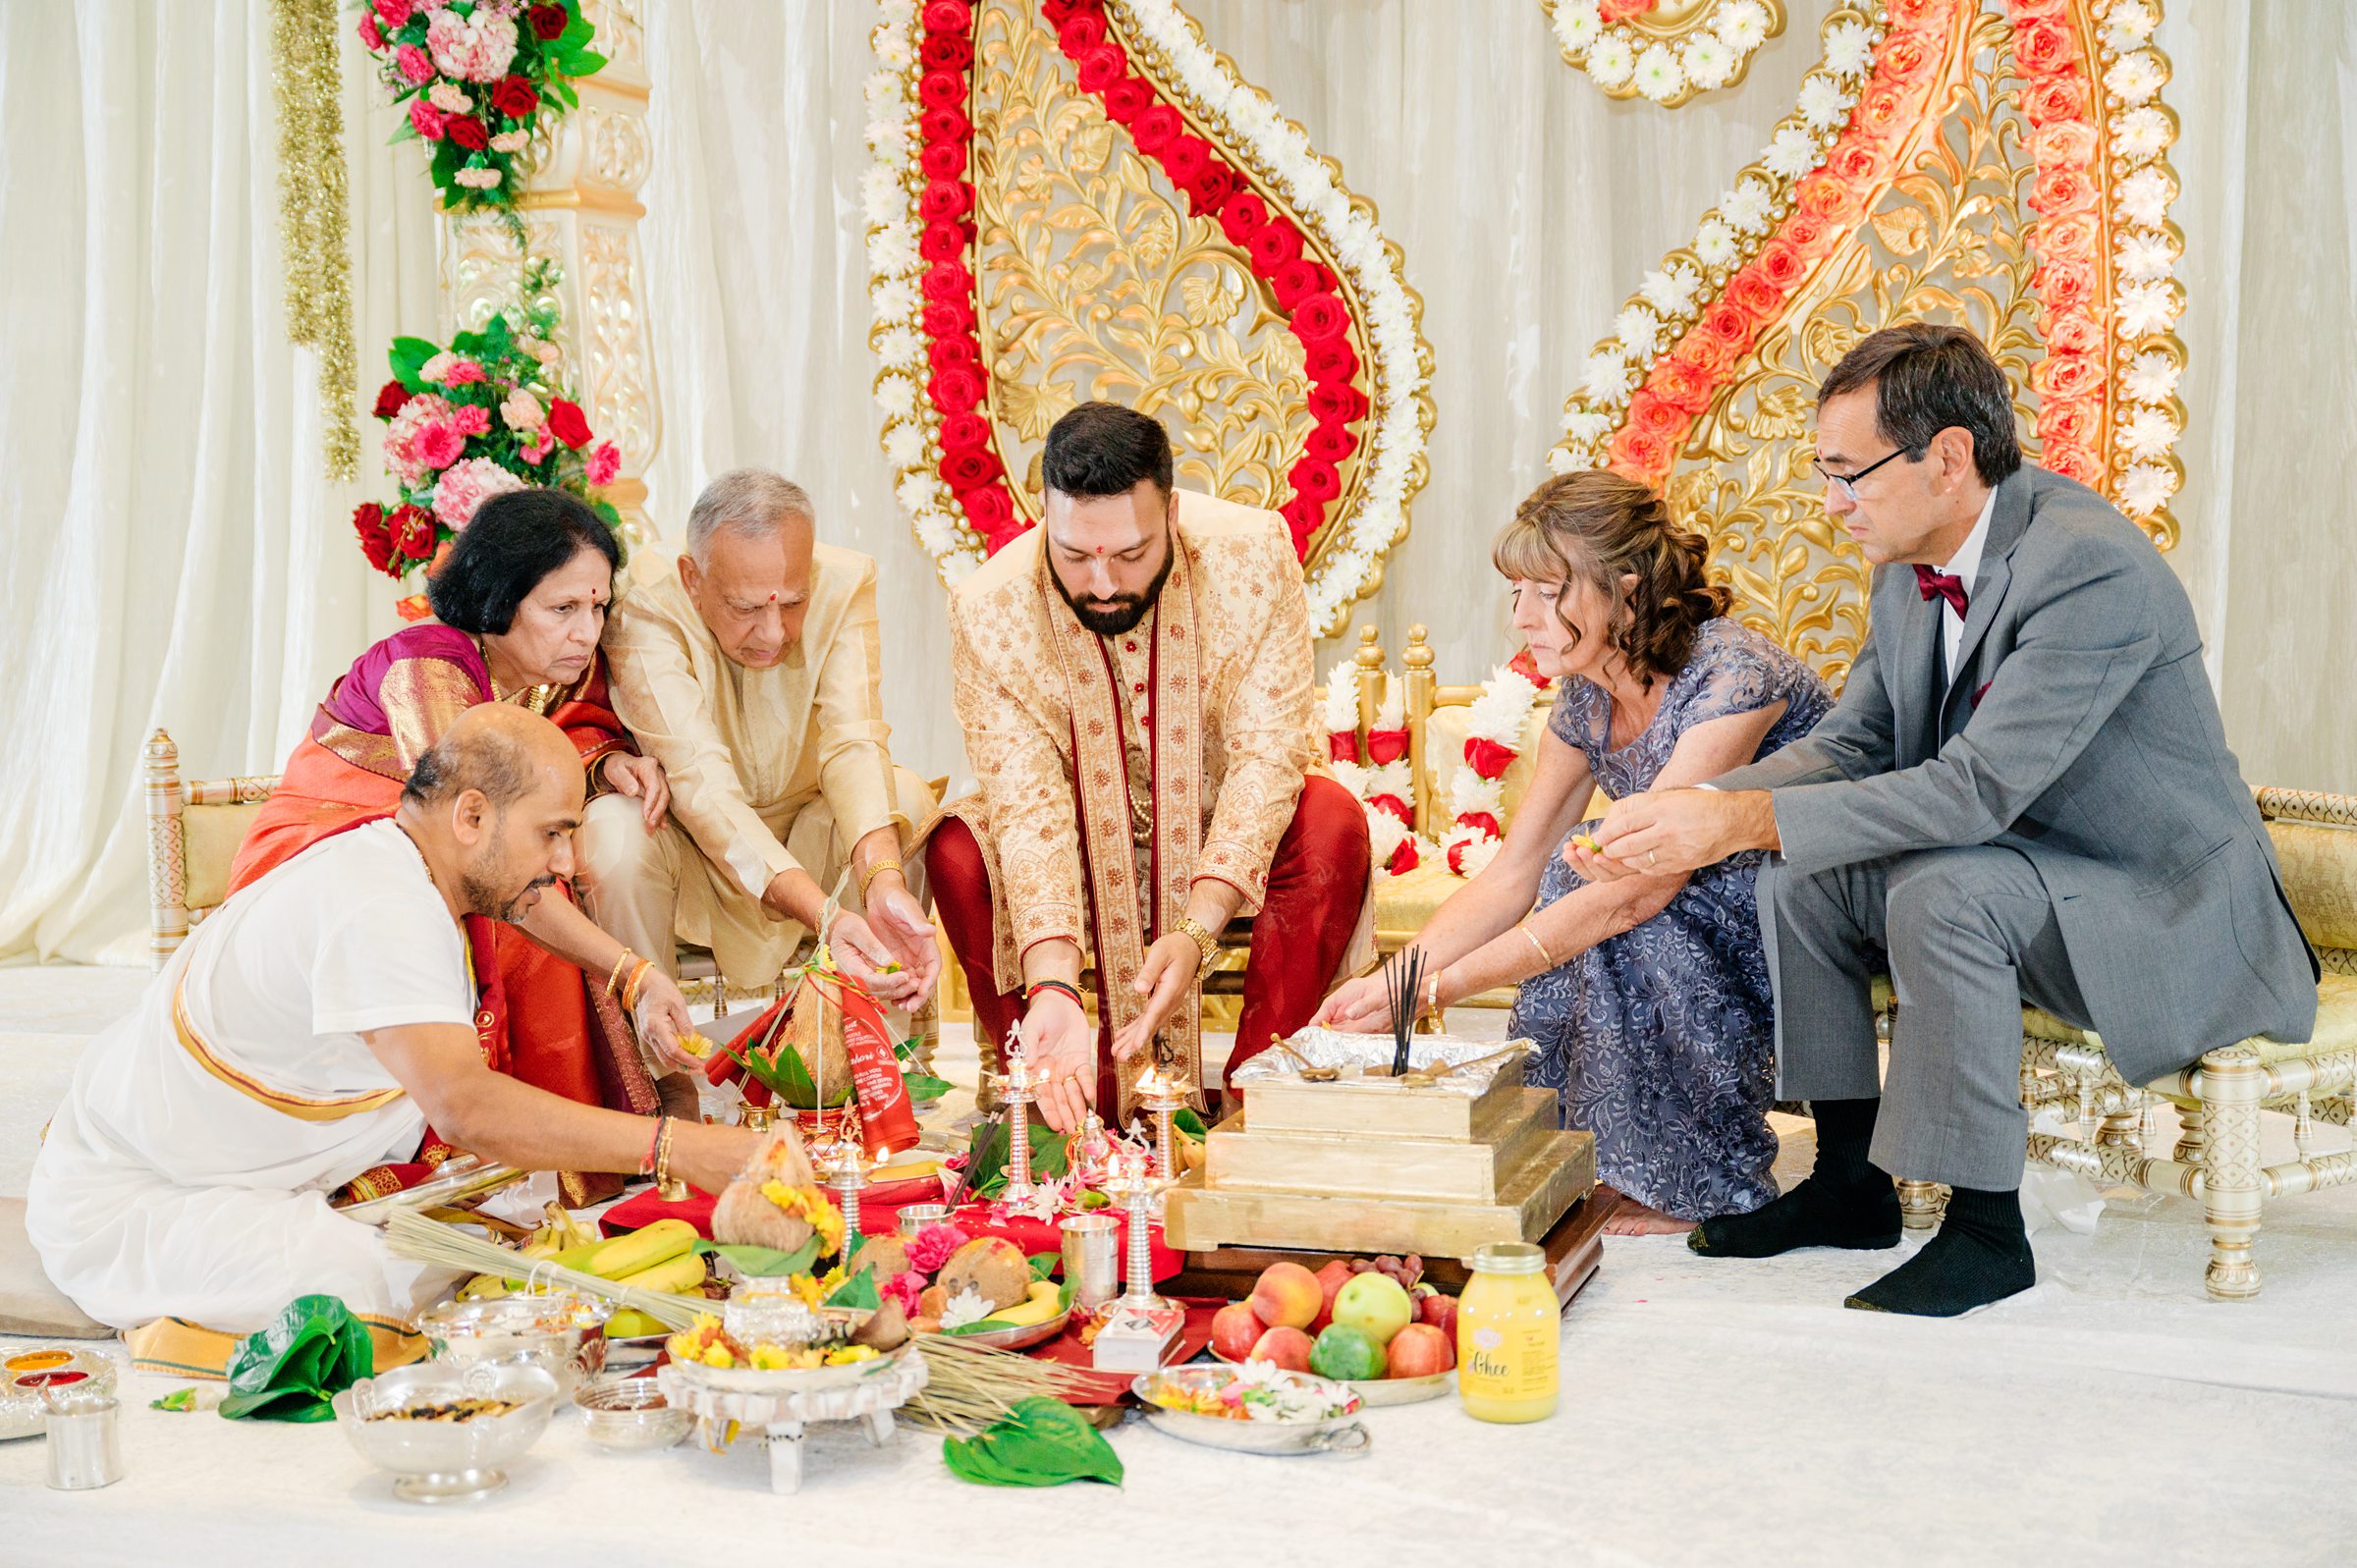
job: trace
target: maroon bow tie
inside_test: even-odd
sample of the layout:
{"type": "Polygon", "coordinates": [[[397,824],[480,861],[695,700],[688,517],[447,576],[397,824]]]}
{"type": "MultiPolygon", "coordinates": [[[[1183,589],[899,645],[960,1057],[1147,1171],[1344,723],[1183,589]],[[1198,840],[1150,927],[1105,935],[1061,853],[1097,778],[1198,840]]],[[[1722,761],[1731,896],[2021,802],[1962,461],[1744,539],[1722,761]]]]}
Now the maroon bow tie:
{"type": "Polygon", "coordinates": [[[1920,595],[1926,602],[1936,598],[1945,598],[1961,619],[1968,614],[1968,594],[1960,577],[1952,574],[1941,573],[1926,566],[1916,564],[1913,568],[1917,578],[1920,595]]]}

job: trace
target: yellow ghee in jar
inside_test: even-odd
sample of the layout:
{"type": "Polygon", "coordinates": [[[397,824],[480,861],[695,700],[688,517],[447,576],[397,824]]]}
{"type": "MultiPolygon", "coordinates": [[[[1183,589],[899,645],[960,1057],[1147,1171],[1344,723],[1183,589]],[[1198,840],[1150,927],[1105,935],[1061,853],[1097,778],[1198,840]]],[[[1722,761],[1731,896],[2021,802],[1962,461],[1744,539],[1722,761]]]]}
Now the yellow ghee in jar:
{"type": "Polygon", "coordinates": [[[1471,1277],[1460,1295],[1457,1319],[1457,1378],[1463,1409],[1476,1419],[1503,1424],[1537,1422],[1554,1414],[1558,1400],[1561,1305],[1547,1277],[1543,1250],[1528,1243],[1489,1244],[1476,1250],[1471,1277]]]}

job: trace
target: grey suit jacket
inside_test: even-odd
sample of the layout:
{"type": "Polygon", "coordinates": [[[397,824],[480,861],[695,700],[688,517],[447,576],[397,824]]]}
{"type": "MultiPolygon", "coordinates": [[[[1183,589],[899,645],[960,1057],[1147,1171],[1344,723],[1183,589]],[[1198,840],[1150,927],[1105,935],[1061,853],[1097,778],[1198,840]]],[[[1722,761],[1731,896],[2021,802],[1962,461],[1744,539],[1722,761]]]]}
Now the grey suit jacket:
{"type": "Polygon", "coordinates": [[[1872,584],[1870,631],[1837,705],[1808,737],[1713,782],[1723,789],[1772,789],[1783,860],[1799,873],[1942,847],[1997,843],[2020,851],[2043,878],[2095,1026],[2121,1076],[2140,1084],[2252,1033],[2305,1041],[2315,1025],[2317,964],[2286,902],[2269,837],[2225,740],[2188,597],[2148,538],[2090,488],[2044,470],[2026,467],[2000,486],[1952,678],[1941,683],[1941,602],[1923,600],[1909,566],[1880,568],[1872,584]]]}

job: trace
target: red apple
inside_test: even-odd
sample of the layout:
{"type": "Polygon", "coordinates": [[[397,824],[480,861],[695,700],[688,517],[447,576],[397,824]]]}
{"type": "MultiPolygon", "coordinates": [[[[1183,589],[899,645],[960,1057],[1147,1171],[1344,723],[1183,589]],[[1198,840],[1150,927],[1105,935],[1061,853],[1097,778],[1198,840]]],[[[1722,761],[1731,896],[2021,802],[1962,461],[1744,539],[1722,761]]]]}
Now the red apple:
{"type": "Polygon", "coordinates": [[[1241,1361],[1249,1358],[1255,1344],[1263,1335],[1265,1328],[1248,1303],[1236,1302],[1221,1308],[1213,1317],[1211,1345],[1215,1353],[1231,1361],[1241,1361]]]}
{"type": "Polygon", "coordinates": [[[1348,1260],[1336,1259],[1321,1267],[1313,1276],[1319,1281],[1323,1293],[1320,1311],[1309,1326],[1309,1330],[1313,1335],[1331,1323],[1335,1298],[1340,1289],[1352,1277],[1352,1270],[1348,1260]]]}
{"type": "Polygon", "coordinates": [[[1284,1369],[1298,1372],[1308,1372],[1314,1340],[1299,1327],[1276,1326],[1268,1328],[1253,1346],[1248,1359],[1273,1363],[1284,1369]]]}
{"type": "Polygon", "coordinates": [[[1305,1328],[1317,1316],[1323,1299],[1319,1278],[1297,1263],[1282,1262],[1270,1266],[1259,1277],[1249,1299],[1251,1309],[1263,1324],[1271,1327],[1305,1328]]]}
{"type": "Polygon", "coordinates": [[[1449,1371],[1455,1365],[1453,1339],[1439,1327],[1429,1324],[1417,1323],[1400,1328],[1387,1346],[1388,1376],[1395,1379],[1425,1377],[1449,1371]]]}
{"type": "Polygon", "coordinates": [[[1419,1302],[1419,1322],[1439,1328],[1453,1343],[1455,1335],[1458,1304],[1456,1298],[1436,1292],[1422,1297],[1419,1302]]]}

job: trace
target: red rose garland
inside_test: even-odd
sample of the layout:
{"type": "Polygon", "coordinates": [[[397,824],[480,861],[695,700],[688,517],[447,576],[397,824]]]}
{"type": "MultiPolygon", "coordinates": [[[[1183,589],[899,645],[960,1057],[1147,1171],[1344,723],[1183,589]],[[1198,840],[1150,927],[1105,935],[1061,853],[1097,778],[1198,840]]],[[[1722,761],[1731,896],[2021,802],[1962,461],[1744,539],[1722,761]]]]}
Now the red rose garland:
{"type": "MultiPolygon", "coordinates": [[[[1109,119],[1125,127],[1138,153],[1156,160],[1194,215],[1215,218],[1229,242],[1245,251],[1303,350],[1314,427],[1288,476],[1293,494],[1281,508],[1297,554],[1304,557],[1342,490],[1341,469],[1358,450],[1370,401],[1355,383],[1361,368],[1348,341],[1350,318],[1332,269],[1304,255],[1300,231],[1248,189],[1246,180],[1130,67],[1126,52],[1112,34],[1100,0],[1043,0],[1042,13],[1085,92],[1098,99],[1109,119]]],[[[972,127],[964,112],[970,89],[973,14],[965,0],[932,0],[921,11],[918,169],[927,177],[919,201],[926,329],[934,339],[926,394],[941,416],[939,472],[992,554],[1023,530],[987,417],[974,412],[984,402],[988,385],[972,311],[973,189],[964,177],[970,166],[972,127]]]]}

